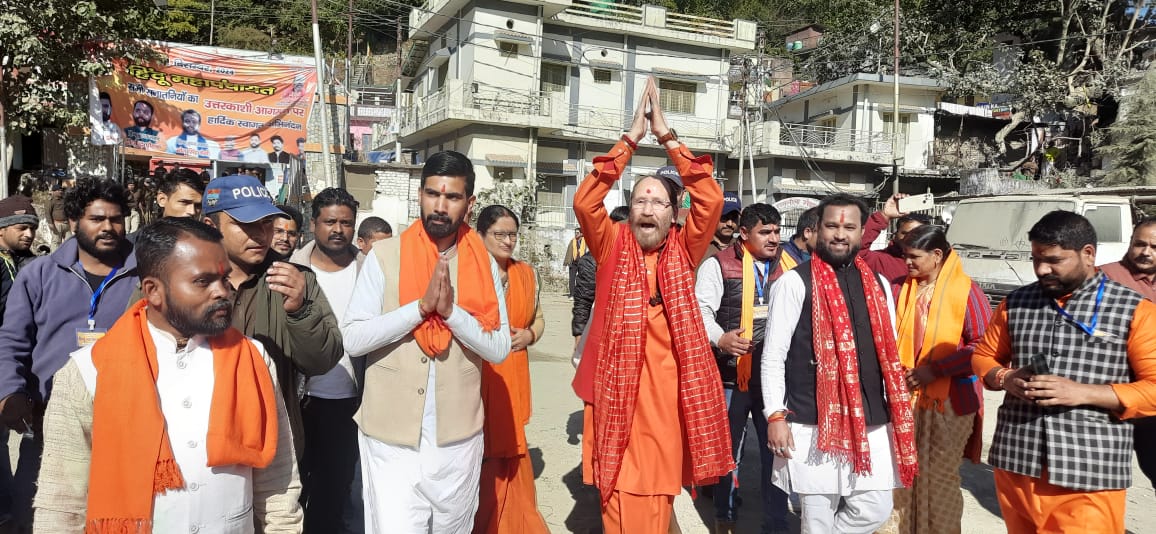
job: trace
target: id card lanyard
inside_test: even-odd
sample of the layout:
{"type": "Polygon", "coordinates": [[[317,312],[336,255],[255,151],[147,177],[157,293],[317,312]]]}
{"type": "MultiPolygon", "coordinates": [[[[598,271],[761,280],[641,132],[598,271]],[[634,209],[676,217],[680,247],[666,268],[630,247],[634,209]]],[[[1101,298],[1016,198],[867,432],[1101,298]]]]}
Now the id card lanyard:
{"type": "Polygon", "coordinates": [[[117,266],[112,269],[93,293],[90,302],[90,308],[87,321],[88,327],[90,331],[95,330],[95,315],[100,298],[102,294],[119,270],[120,266],[117,266]]]}
{"type": "Polygon", "coordinates": [[[1094,305],[1093,314],[1090,324],[1085,324],[1077,320],[1054,300],[1052,300],[1052,305],[1061,316],[1073,323],[1088,335],[1096,338],[1100,310],[1105,289],[1106,276],[1100,281],[1094,305]]]}
{"type": "Polygon", "coordinates": [[[751,266],[754,269],[756,278],[756,295],[758,300],[757,305],[762,306],[765,302],[764,294],[765,288],[765,283],[769,274],[771,264],[768,259],[763,262],[765,270],[762,274],[755,263],[751,266]]]}

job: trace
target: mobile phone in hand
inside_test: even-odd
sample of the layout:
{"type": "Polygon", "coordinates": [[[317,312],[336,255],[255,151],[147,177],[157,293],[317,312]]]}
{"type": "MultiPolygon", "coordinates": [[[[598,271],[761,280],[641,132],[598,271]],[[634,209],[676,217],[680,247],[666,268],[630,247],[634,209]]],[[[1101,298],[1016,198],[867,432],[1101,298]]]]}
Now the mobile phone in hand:
{"type": "Polygon", "coordinates": [[[1034,374],[1039,375],[1049,375],[1053,373],[1048,362],[1047,357],[1044,353],[1039,353],[1032,355],[1031,364],[1034,374]]]}
{"type": "Polygon", "coordinates": [[[909,213],[917,211],[931,210],[934,206],[934,196],[930,193],[924,193],[926,194],[914,195],[899,199],[897,202],[897,209],[902,213],[909,213]]]}

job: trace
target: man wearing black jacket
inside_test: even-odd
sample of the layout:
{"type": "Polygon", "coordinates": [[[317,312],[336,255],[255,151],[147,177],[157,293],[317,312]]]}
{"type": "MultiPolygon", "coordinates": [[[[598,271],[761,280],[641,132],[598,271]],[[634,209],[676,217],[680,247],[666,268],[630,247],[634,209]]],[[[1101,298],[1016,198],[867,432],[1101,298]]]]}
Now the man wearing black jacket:
{"type": "MultiPolygon", "coordinates": [[[[572,293],[573,300],[572,309],[572,334],[575,338],[576,346],[585,332],[592,308],[595,290],[596,261],[588,250],[584,255],[575,260],[576,269],[572,293]]],[[[610,217],[615,222],[621,222],[626,220],[629,214],[629,208],[625,206],[620,206],[611,211],[610,217]]]]}

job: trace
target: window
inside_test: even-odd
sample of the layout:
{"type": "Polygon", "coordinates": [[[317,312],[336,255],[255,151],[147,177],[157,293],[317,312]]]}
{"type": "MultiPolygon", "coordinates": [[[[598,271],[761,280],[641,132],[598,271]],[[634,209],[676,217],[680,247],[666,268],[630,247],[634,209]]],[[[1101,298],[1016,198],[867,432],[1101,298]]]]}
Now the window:
{"type": "Polygon", "coordinates": [[[499,49],[501,57],[510,58],[516,58],[519,53],[519,47],[517,43],[508,42],[499,42],[499,49]]]}
{"type": "Polygon", "coordinates": [[[514,172],[512,167],[500,167],[496,166],[493,167],[492,176],[495,181],[508,181],[512,180],[514,176],[514,172]]]}
{"type": "MultiPolygon", "coordinates": [[[[901,159],[906,150],[906,146],[908,141],[910,124],[913,118],[911,113],[906,114],[902,113],[899,115],[900,125],[897,134],[895,152],[901,159]]],[[[883,112],[883,119],[884,133],[888,134],[889,140],[892,133],[897,131],[893,128],[894,116],[892,112],[883,112]]]]}
{"type": "Polygon", "coordinates": [[[563,65],[548,63],[541,64],[540,87],[541,92],[561,93],[565,92],[567,85],[567,67],[563,65]]]}
{"type": "Polygon", "coordinates": [[[1102,243],[1118,243],[1123,242],[1127,239],[1122,229],[1123,221],[1121,206],[1115,205],[1088,205],[1084,215],[1091,223],[1096,231],[1098,241],[1102,243]]]}
{"type": "Polygon", "coordinates": [[[446,62],[438,67],[436,77],[436,81],[438,89],[445,87],[448,76],[448,69],[450,63],[446,62]]]}
{"type": "Polygon", "coordinates": [[[660,104],[665,111],[674,113],[691,114],[695,114],[695,98],[697,91],[697,84],[690,82],[659,79],[660,104]]]}
{"type": "Polygon", "coordinates": [[[598,84],[607,84],[611,83],[611,71],[607,69],[593,69],[593,74],[594,82],[598,84]]]}

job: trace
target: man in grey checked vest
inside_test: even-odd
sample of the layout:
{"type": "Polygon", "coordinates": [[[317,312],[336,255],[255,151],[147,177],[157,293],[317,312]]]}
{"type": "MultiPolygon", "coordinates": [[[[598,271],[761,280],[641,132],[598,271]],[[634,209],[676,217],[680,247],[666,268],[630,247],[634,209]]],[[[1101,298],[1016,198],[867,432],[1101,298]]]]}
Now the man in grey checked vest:
{"type": "Polygon", "coordinates": [[[1125,489],[1131,484],[1133,428],[1125,419],[1156,414],[1156,304],[1110,280],[1095,268],[1097,234],[1088,219],[1072,212],[1054,211],[1044,216],[1029,232],[1037,281],[1012,293],[999,307],[973,357],[973,368],[990,390],[1006,390],[988,460],[995,469],[995,480],[1002,513],[1009,533],[1040,532],[1124,533],[1125,489]]]}

